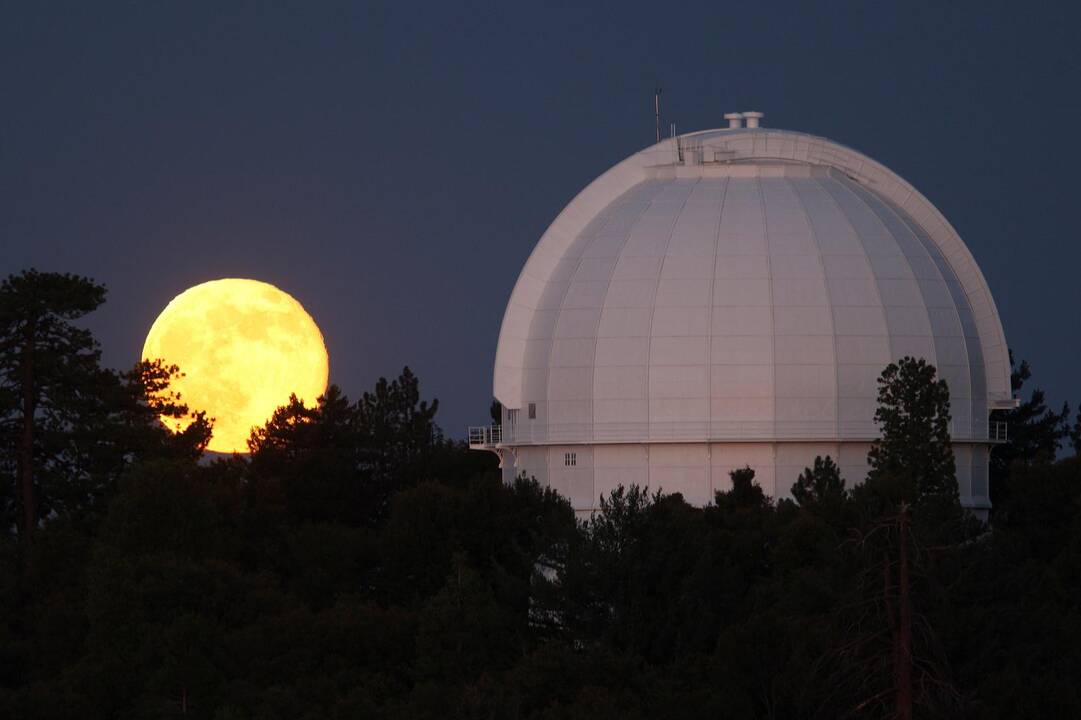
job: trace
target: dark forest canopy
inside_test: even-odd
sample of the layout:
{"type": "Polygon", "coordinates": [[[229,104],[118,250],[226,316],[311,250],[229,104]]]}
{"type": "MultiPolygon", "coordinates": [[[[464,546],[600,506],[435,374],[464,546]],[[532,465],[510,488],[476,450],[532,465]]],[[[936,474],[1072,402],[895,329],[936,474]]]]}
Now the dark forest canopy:
{"type": "MultiPolygon", "coordinates": [[[[923,361],[904,359],[883,372],[878,416],[884,436],[872,454],[870,478],[842,478],[832,458],[821,458],[792,481],[792,500],[768,498],[748,468],[732,472],[731,487],[703,509],[656,488],[622,487],[601,500],[601,511],[583,523],[561,496],[525,478],[505,486],[492,456],[443,437],[436,423],[437,402],[424,400],[419,381],[408,369],[352,401],[334,386],[311,408],[292,400],[251,436],[251,455],[199,461],[209,424],[177,438],[162,429],[156,415],[181,411],[167,384],[178,370],[151,363],[122,374],[100,368],[95,340],[73,322],[105,297],[85,278],[28,273],[6,282],[0,292],[0,382],[4,528],[0,544],[0,716],[18,718],[444,718],[780,718],[893,717],[909,702],[915,717],[1076,717],[1081,709],[1081,459],[1055,457],[1079,432],[1036,391],[1008,419],[1018,439],[996,450],[996,512],[989,528],[960,510],[947,443],[948,390],[923,361]],[[37,491],[33,544],[21,530],[18,451],[25,436],[22,353],[29,288],[38,288],[36,311],[54,329],[36,338],[31,478],[37,491]],[[58,287],[85,293],[77,304],[39,291],[58,287]]],[[[1022,363],[1014,387],[1030,376],[1022,363]]]]}

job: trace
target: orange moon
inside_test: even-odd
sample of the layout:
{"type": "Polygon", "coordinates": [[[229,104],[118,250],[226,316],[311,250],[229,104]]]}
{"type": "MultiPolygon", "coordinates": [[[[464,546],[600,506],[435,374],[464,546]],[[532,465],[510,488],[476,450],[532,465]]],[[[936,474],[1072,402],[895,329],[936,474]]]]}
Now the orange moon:
{"type": "MultiPolygon", "coordinates": [[[[296,299],[272,285],[255,280],[230,278],[206,282],[188,289],[173,299],[155,320],[144,343],[142,358],[178,365],[184,376],[176,380],[172,387],[191,411],[204,411],[215,420],[208,449],[217,452],[248,452],[247,441],[253,427],[262,426],[293,393],[310,407],[326,389],[329,375],[329,361],[323,337],[316,323],[296,299]]],[[[181,430],[191,423],[189,418],[173,429],[181,430]]]]}

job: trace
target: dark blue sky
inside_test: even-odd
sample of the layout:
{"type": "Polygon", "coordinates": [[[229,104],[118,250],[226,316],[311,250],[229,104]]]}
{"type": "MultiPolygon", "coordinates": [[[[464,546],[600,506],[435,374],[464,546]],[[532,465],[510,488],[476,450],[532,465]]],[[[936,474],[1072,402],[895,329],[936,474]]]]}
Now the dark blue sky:
{"type": "Polygon", "coordinates": [[[467,423],[487,421],[493,353],[504,305],[524,260],[547,225],[586,182],[653,139],[652,90],[658,80],[664,87],[665,119],[685,131],[721,126],[724,111],[765,110],[767,125],[820,134],[865,152],[907,178],[941,209],[967,242],[991,285],[1014,353],[1029,360],[1053,402],[1081,400],[1078,372],[1081,244],[1078,232],[1081,106],[1081,12],[1072,1],[1024,6],[1016,2],[840,3],[403,3],[11,3],[0,14],[0,275],[29,267],[85,273],[109,285],[109,301],[92,319],[110,366],[132,365],[153,318],[176,293],[205,280],[238,275],[272,282],[299,298],[323,329],[331,355],[331,378],[353,396],[408,363],[443,406],[439,420],[450,435],[461,436],[467,423]]]}

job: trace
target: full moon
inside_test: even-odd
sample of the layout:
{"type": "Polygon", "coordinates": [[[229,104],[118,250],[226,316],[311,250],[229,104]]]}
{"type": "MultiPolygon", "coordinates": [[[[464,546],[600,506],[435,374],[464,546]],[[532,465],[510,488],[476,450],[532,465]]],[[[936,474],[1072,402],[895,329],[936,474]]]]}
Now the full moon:
{"type": "MultiPolygon", "coordinates": [[[[222,279],[196,285],[174,298],[152,324],[141,355],[146,360],[160,359],[168,365],[178,365],[182,374],[171,386],[191,411],[203,411],[215,421],[208,449],[219,452],[248,452],[247,443],[252,428],[266,423],[278,407],[285,404],[293,393],[310,406],[327,388],[329,369],[327,352],[319,327],[296,299],[272,285],[249,279],[222,279]]],[[[179,430],[191,423],[189,419],[181,421],[179,430]]]]}

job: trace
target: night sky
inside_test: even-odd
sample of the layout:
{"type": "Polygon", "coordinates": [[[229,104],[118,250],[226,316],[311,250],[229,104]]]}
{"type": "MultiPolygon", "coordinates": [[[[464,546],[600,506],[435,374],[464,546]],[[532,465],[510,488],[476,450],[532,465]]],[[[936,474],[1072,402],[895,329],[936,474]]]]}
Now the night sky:
{"type": "Polygon", "coordinates": [[[520,268],[549,222],[594,176],[654,140],[653,87],[662,84],[665,120],[682,132],[722,126],[725,111],[764,110],[766,125],[822,135],[868,154],[908,179],[946,215],[971,249],[991,286],[1014,354],[1027,359],[1054,404],[1081,401],[1078,371],[1081,244],[1078,228],[1081,108],[1081,13],[1075,3],[920,2],[730,3],[378,3],[11,3],[0,13],[0,276],[29,267],[89,275],[109,286],[108,301],[90,321],[103,344],[106,365],[127,368],[137,360],[148,328],[169,299],[191,285],[226,276],[271,281],[300,300],[324,330],[333,380],[353,398],[408,363],[420,376],[423,394],[441,399],[440,423],[452,437],[488,420],[493,354],[503,310],[520,268]]]}

